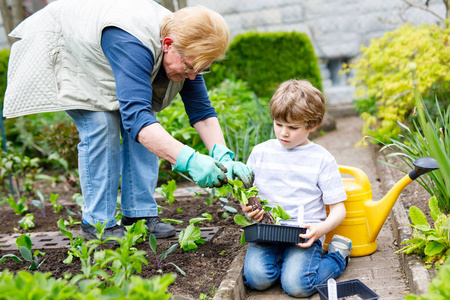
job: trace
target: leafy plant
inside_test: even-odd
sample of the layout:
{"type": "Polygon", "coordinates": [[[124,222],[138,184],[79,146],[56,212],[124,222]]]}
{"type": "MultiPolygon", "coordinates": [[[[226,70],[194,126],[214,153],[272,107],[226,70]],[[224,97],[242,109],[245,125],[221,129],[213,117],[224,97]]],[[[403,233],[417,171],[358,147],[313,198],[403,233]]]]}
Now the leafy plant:
{"type": "Polygon", "coordinates": [[[57,224],[62,234],[63,234],[69,238],[70,243],[70,247],[68,252],[68,256],[63,262],[63,263],[67,264],[72,262],[74,254],[73,253],[70,249],[76,249],[83,244],[84,240],[82,237],[78,236],[75,237],[75,240],[74,238],[74,234],[67,229],[65,223],[64,218],[63,220],[62,218],[58,220],[57,224]]]}
{"type": "Polygon", "coordinates": [[[373,98],[379,101],[378,110],[364,112],[360,115],[364,118],[363,136],[370,135],[384,142],[388,142],[388,137],[394,137],[399,134],[400,130],[397,126],[397,121],[403,122],[407,118],[415,104],[413,91],[414,85],[425,98],[434,98],[435,95],[447,104],[450,78],[450,46],[448,42],[450,27],[441,27],[435,24],[421,24],[416,27],[410,24],[405,24],[400,28],[387,33],[382,37],[373,39],[368,47],[361,47],[362,57],[355,63],[349,67],[356,72],[352,82],[357,86],[356,97],[362,99],[373,98]],[[411,67],[417,68],[417,77],[413,78],[411,74],[411,67]]]}
{"type": "Polygon", "coordinates": [[[440,300],[449,299],[450,295],[450,285],[448,284],[450,281],[450,259],[447,259],[444,264],[440,268],[436,277],[430,282],[427,293],[424,295],[418,296],[420,295],[410,294],[406,295],[405,300],[440,300]]]}
{"type": "Polygon", "coordinates": [[[81,221],[78,221],[72,218],[73,217],[69,215],[69,217],[68,215],[69,220],[64,220],[64,224],[65,226],[69,226],[80,225],[81,223],[81,221]]]}
{"type": "Polygon", "coordinates": [[[444,214],[439,210],[437,199],[433,196],[429,201],[430,214],[434,221],[434,229],[428,223],[425,214],[418,208],[414,206],[410,207],[409,211],[409,215],[413,225],[411,225],[413,228],[412,239],[403,242],[400,244],[409,244],[396,252],[398,252],[409,254],[414,253],[420,255],[426,263],[433,263],[442,264],[450,254],[450,218],[444,214]]]}
{"type": "Polygon", "coordinates": [[[28,230],[35,227],[34,221],[35,219],[34,215],[31,213],[27,213],[24,217],[19,220],[18,222],[20,225],[24,230],[28,230]]]}
{"type": "Polygon", "coordinates": [[[46,254],[37,250],[32,254],[32,242],[29,234],[23,234],[17,238],[15,242],[23,259],[23,260],[13,254],[7,254],[3,256],[0,260],[0,264],[4,262],[8,258],[10,258],[17,262],[21,262],[24,260],[30,262],[29,270],[39,270],[40,266],[44,263],[45,259],[39,262],[39,255],[43,256],[46,254]]]}
{"type": "Polygon", "coordinates": [[[21,198],[21,193],[24,191],[33,191],[34,187],[33,182],[36,176],[40,170],[39,165],[40,159],[36,157],[32,158],[19,154],[15,154],[11,152],[5,153],[2,149],[0,152],[1,153],[0,176],[0,183],[2,183],[8,176],[9,173],[14,179],[17,193],[19,198],[21,198]]]}
{"type": "Polygon", "coordinates": [[[154,254],[155,256],[157,267],[159,269],[158,272],[161,272],[161,268],[165,265],[169,264],[174,266],[184,277],[186,274],[182,269],[172,262],[164,263],[163,262],[167,257],[170,254],[178,247],[178,243],[177,243],[173,245],[168,249],[164,251],[163,250],[161,254],[158,258],[157,249],[157,242],[156,237],[152,233],[149,238],[149,242],[150,248],[154,254]]]}
{"type": "Polygon", "coordinates": [[[389,144],[383,142],[384,146],[380,151],[390,149],[392,152],[386,155],[386,157],[394,157],[406,168],[400,168],[388,163],[381,161],[380,162],[401,170],[402,172],[407,173],[413,168],[413,162],[419,158],[424,157],[433,157],[438,161],[439,169],[429,173],[417,179],[421,185],[430,195],[435,196],[438,200],[440,208],[446,212],[450,212],[450,171],[447,169],[450,168],[450,106],[442,111],[438,102],[436,101],[436,109],[439,113],[435,121],[428,112],[428,108],[422,104],[421,98],[417,95],[416,99],[417,109],[419,114],[418,118],[413,119],[413,127],[412,129],[401,123],[398,124],[403,128],[404,133],[397,138],[391,138],[389,144]]]}
{"type": "Polygon", "coordinates": [[[16,215],[20,215],[24,213],[28,210],[28,205],[24,204],[26,200],[26,198],[27,197],[23,196],[16,202],[13,196],[12,196],[7,199],[7,202],[12,209],[14,210],[16,215]]]}
{"type": "MultiPolygon", "coordinates": [[[[105,249],[105,257],[101,264],[103,268],[106,266],[113,271],[113,275],[111,276],[111,280],[115,286],[123,288],[127,293],[130,282],[130,277],[134,272],[141,273],[142,269],[142,264],[148,266],[148,262],[144,256],[147,252],[133,248],[134,244],[140,239],[142,238],[142,235],[131,231],[125,231],[125,237],[121,238],[113,236],[108,237],[108,238],[116,241],[120,246],[114,250],[110,249],[105,249]]],[[[144,226],[144,222],[141,220],[136,223],[140,223],[139,226],[144,226]]]]}
{"type": "Polygon", "coordinates": [[[212,220],[212,215],[211,215],[208,213],[202,213],[201,216],[203,217],[192,218],[189,220],[189,224],[193,224],[195,225],[201,222],[206,221],[211,222],[212,220]]]}
{"type": "Polygon", "coordinates": [[[34,199],[32,200],[32,204],[39,209],[42,213],[44,218],[46,217],[45,212],[45,199],[41,191],[40,190],[36,190],[38,191],[36,192],[39,198],[40,199],[34,199]]]}
{"type": "Polygon", "coordinates": [[[168,200],[167,202],[171,207],[172,205],[172,204],[175,200],[174,193],[177,187],[176,182],[175,180],[171,180],[166,183],[168,184],[162,184],[160,187],[156,188],[156,192],[160,193],[160,194],[168,200]]]}
{"type": "Polygon", "coordinates": [[[189,224],[185,229],[180,232],[178,242],[179,240],[180,247],[185,251],[194,250],[198,249],[197,243],[198,244],[204,244],[205,240],[201,238],[201,230],[193,224],[189,224]]]}
{"type": "Polygon", "coordinates": [[[56,203],[57,200],[59,196],[59,194],[55,194],[51,193],[50,195],[50,199],[49,199],[52,205],[53,209],[56,214],[59,214],[61,209],[62,209],[62,206],[56,203]]]}

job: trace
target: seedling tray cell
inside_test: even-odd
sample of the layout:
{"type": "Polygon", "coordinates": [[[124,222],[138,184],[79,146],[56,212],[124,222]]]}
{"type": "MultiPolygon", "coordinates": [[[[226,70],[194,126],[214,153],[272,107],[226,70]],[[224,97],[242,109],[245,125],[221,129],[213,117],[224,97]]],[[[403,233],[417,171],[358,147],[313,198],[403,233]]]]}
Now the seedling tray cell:
{"type": "Polygon", "coordinates": [[[256,223],[251,225],[244,227],[245,238],[246,242],[274,242],[297,243],[303,243],[305,240],[298,235],[306,233],[306,228],[301,227],[287,226],[276,225],[268,224],[256,223]]]}
{"type": "MultiPolygon", "coordinates": [[[[359,280],[357,279],[353,279],[351,280],[344,281],[336,283],[337,289],[337,295],[338,299],[345,299],[345,297],[358,296],[364,300],[374,300],[379,299],[379,296],[359,280]]],[[[328,300],[328,289],[327,284],[323,284],[315,286],[318,292],[321,300],[328,300]]]]}

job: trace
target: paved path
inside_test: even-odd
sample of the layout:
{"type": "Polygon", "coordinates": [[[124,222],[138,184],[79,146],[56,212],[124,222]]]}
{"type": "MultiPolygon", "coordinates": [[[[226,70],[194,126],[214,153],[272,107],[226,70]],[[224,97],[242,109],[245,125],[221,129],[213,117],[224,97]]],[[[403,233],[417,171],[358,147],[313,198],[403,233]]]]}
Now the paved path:
{"type": "MultiPolygon", "coordinates": [[[[369,256],[352,258],[347,268],[341,276],[337,280],[337,282],[352,279],[359,279],[379,295],[381,299],[397,300],[403,299],[409,291],[406,278],[401,267],[399,256],[395,254],[394,237],[389,217],[377,238],[378,250],[369,256]]],[[[372,185],[374,201],[382,198],[382,189],[375,165],[374,154],[371,147],[354,147],[355,143],[361,139],[362,120],[357,117],[348,117],[337,120],[337,130],[328,133],[323,136],[316,138],[315,142],[325,147],[333,154],[340,165],[347,165],[357,167],[363,170],[367,175],[372,185]]],[[[294,299],[283,292],[279,284],[263,292],[253,291],[247,290],[248,300],[294,299]]],[[[318,293],[310,298],[315,300],[320,299],[318,293]]]]}

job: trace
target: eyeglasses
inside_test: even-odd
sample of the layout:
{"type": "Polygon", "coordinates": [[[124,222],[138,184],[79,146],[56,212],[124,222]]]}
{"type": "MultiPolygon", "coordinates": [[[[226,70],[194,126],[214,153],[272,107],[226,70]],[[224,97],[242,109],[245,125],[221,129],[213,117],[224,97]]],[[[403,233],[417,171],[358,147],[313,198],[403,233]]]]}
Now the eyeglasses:
{"type": "Polygon", "coordinates": [[[191,66],[187,64],[186,63],[180,53],[177,50],[178,55],[179,55],[182,66],[185,73],[190,74],[188,73],[206,74],[211,72],[211,70],[209,67],[199,72],[195,71],[192,66],[191,66]]]}

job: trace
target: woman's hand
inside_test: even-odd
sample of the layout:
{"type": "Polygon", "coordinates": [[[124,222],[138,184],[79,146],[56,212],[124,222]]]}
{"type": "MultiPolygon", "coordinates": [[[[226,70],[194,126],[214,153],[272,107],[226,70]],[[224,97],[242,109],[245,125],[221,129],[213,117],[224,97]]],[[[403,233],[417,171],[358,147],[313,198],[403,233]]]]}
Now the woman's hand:
{"type": "Polygon", "coordinates": [[[240,203],[241,208],[244,213],[246,213],[248,217],[257,222],[259,222],[263,219],[264,211],[265,210],[256,209],[258,210],[252,211],[251,212],[252,207],[251,205],[249,206],[244,206],[244,204],[240,203]]]}
{"type": "Polygon", "coordinates": [[[304,234],[300,234],[301,239],[302,238],[307,239],[304,243],[299,243],[297,244],[299,247],[306,248],[310,247],[313,243],[328,232],[327,229],[328,229],[327,225],[322,222],[320,223],[311,223],[303,224],[302,227],[304,227],[308,229],[306,233],[304,234]]]}

